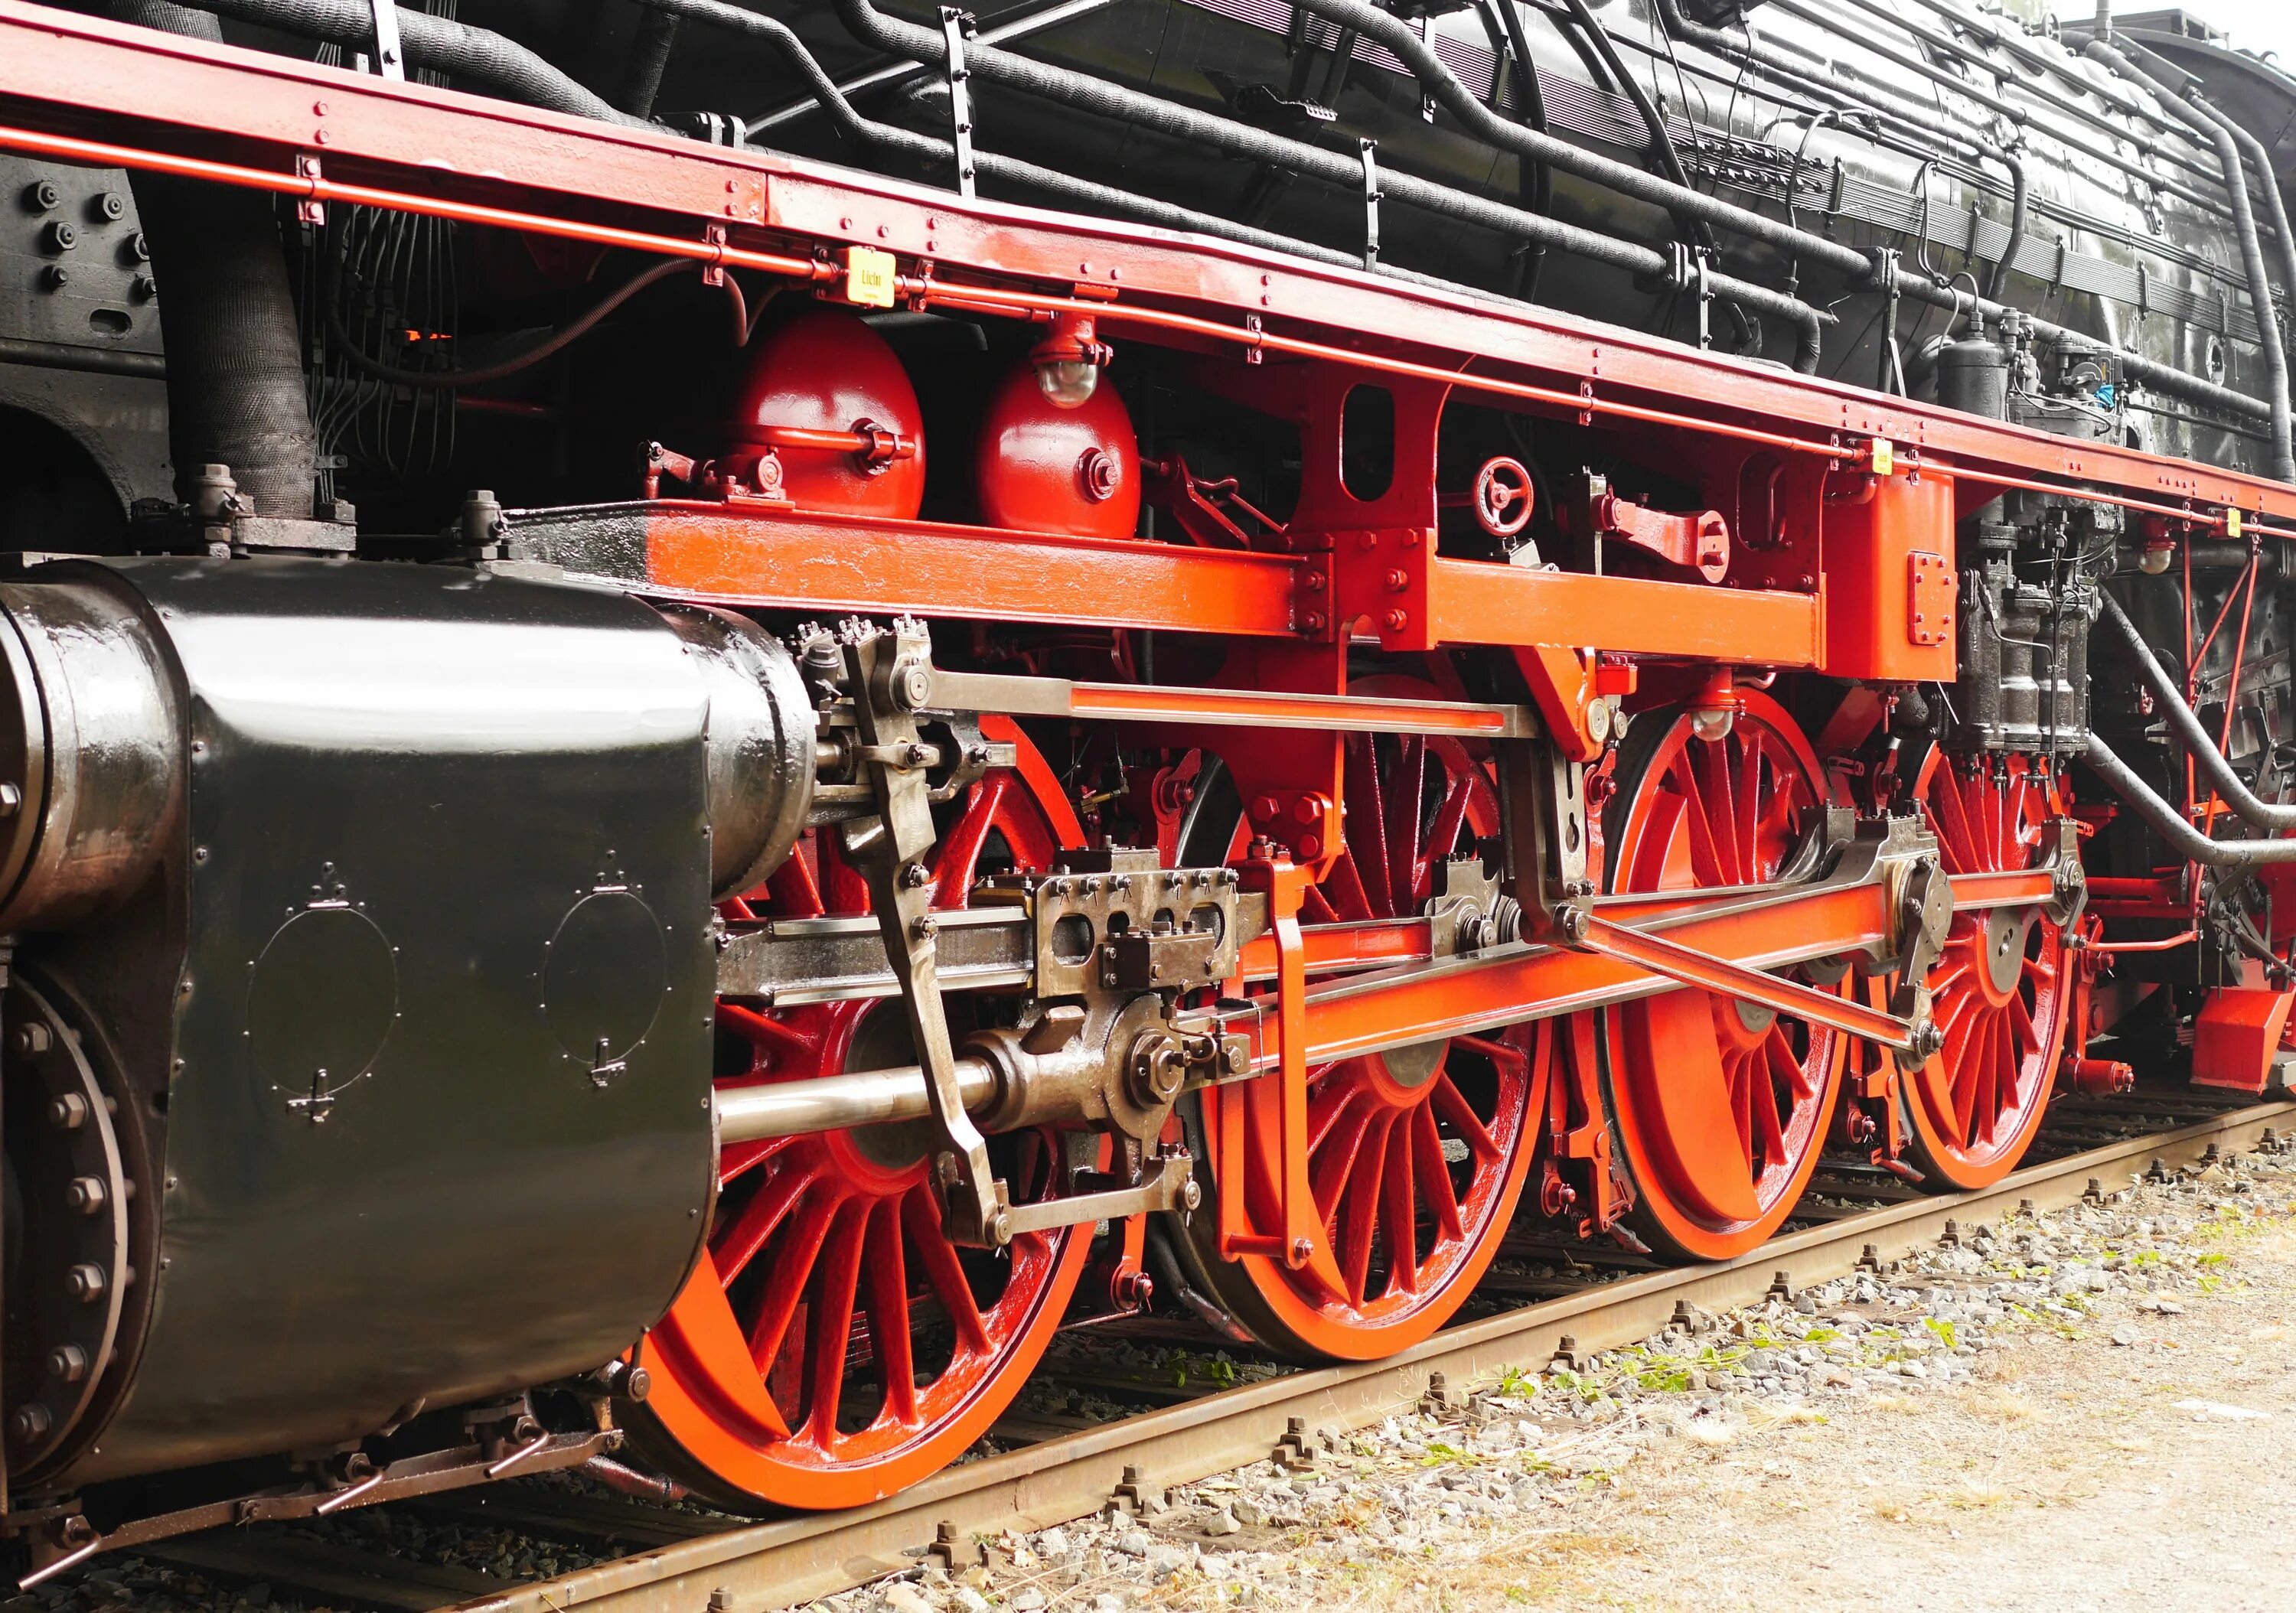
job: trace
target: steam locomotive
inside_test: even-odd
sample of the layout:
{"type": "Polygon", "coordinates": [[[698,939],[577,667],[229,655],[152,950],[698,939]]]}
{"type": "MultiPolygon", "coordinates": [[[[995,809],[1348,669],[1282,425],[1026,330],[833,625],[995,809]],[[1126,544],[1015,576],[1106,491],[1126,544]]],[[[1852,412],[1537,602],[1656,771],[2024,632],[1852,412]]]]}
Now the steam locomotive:
{"type": "Polygon", "coordinates": [[[1819,1162],[1939,1191],[1987,1185],[2015,1167],[2057,1091],[2125,1091],[2138,1063],[2235,1093],[2285,1085],[2296,741],[2287,621],[2296,511],[2286,328],[2296,81],[2176,11],[2060,24],[2027,0],[1017,0],[967,10],[895,0],[225,0],[0,4],[0,1122],[6,1163],[0,1524],[29,1582],[141,1540],[556,1470],[748,1511],[859,1505],[926,1477],[992,1433],[1061,1327],[1158,1306],[1294,1360],[1379,1359],[1458,1316],[1511,1234],[1728,1259],[1785,1226],[1819,1162]]]}

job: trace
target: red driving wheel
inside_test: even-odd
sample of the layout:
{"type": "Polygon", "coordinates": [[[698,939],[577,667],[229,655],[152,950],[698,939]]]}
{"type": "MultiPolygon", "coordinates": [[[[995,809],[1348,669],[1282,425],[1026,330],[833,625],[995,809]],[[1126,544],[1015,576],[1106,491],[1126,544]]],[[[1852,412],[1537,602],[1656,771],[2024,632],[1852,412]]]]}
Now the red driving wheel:
{"type": "MultiPolygon", "coordinates": [[[[2041,1125],[2061,1050],[2070,1002],[2063,929],[2038,907],[2020,906],[1956,913],[1939,959],[1928,976],[1933,1018],[1946,1039],[1942,1049],[1903,1083],[1914,1161],[1940,1191],[1988,1186],[2013,1169],[2041,1125]]],[[[1916,774],[1913,794],[1939,842],[1941,865],[1948,874],[2021,871],[2040,865],[2046,853],[2045,831],[2064,810],[2052,777],[2021,757],[1961,765],[1932,749],[1916,774]]]]}
{"type": "MultiPolygon", "coordinates": [[[[1611,1116],[1636,1200],[1632,1224],[1656,1249],[1680,1258],[1727,1259],[1759,1245],[1785,1221],[1815,1167],[1838,1092],[1848,1042],[1841,1034],[1734,999],[1685,987],[1603,1013],[1603,1071],[1611,1116]]],[[[1701,738],[1689,708],[1652,710],[1636,719],[1617,758],[1617,785],[1604,823],[1605,888],[1620,894],[1757,884],[1773,880],[1823,808],[1827,786],[1808,740],[1782,707],[1760,692],[1739,691],[1740,710],[1726,736],[1701,738]]]]}
{"type": "MultiPolygon", "coordinates": [[[[972,1445],[1012,1401],[1053,1336],[1083,1267],[1092,1238],[1089,1225],[1019,1236],[1003,1251],[958,1248],[947,1238],[928,1175],[927,1134],[922,1123],[898,1123],[727,1147],[705,1257],[640,1355],[654,1380],[637,1432],[649,1454],[709,1495],[731,1504],[822,1509],[857,1505],[896,1492],[940,1469],[972,1445]]],[[[933,862],[938,905],[961,908],[980,875],[1049,868],[1058,849],[1082,844],[1082,830],[1044,760],[1014,728],[986,718],[983,732],[1020,744],[1020,764],[974,784],[946,830],[933,862]]],[[[890,1002],[818,1004],[767,1012],[720,1003],[720,1041],[739,1068],[720,1087],[794,1080],[914,1061],[903,1009],[890,1002]]],[[[757,916],[796,918],[867,911],[865,889],[823,836],[807,843],[750,906],[757,916]]],[[[1055,1191],[1056,1134],[1027,1131],[989,1138],[991,1159],[1021,1200],[1055,1191]]]]}
{"type": "MultiPolygon", "coordinates": [[[[1309,1069],[1308,1167],[1321,1231],[1341,1281],[1267,1257],[1218,1258],[1217,1194],[1234,1184],[1214,1181],[1189,1224],[1196,1271],[1225,1307],[1271,1348],[1299,1357],[1376,1359],[1428,1337],[1457,1311],[1493,1258],[1520,1197],[1531,1150],[1531,1117],[1543,1109],[1551,1044],[1544,1023],[1417,1044],[1309,1069]]],[[[1356,921],[1417,914],[1434,892],[1437,864],[1500,832],[1496,795],[1486,769],[1456,740],[1351,735],[1346,756],[1345,848],[1302,911],[1306,922],[1356,921]]],[[[1414,678],[1358,679],[1353,692],[1434,698],[1432,686],[1414,678]]],[[[1242,1101],[1242,1088],[1215,1088],[1201,1096],[1198,1158],[1223,1101],[1242,1101]]],[[[1257,1214],[1273,1215],[1270,1183],[1246,1183],[1257,1214]]]]}

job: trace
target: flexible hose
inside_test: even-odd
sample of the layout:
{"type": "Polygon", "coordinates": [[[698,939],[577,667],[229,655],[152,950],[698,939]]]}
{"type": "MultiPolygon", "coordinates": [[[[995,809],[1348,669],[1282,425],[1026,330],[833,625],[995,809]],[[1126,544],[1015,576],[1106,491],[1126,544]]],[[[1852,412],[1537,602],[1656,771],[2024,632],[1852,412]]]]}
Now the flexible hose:
{"type": "Polygon", "coordinates": [[[2296,806],[2275,806],[2260,800],[2241,780],[2117,601],[2108,594],[2103,595],[2103,618],[2113,627],[2154,700],[2179,749],[2190,756],[2204,779],[2239,817],[2260,828],[2279,831],[2296,830],[2296,806]]]}
{"type": "Polygon", "coordinates": [[[2161,836],[2176,856],[2210,867],[2243,868],[2296,861],[2296,839],[2216,840],[2202,833],[2112,751],[2103,740],[2092,733],[2087,742],[2085,762],[2161,836]]]}
{"type": "MultiPolygon", "coordinates": [[[[627,115],[533,52],[499,34],[401,5],[394,8],[408,67],[428,69],[496,93],[505,98],[561,112],[633,127],[652,127],[643,119],[627,115]]],[[[373,46],[374,14],[367,0],[202,0],[201,10],[307,38],[324,40],[357,49],[373,46]]]]}
{"type": "Polygon", "coordinates": [[[534,366],[570,345],[641,291],[672,275],[697,266],[692,259],[668,258],[634,274],[577,317],[534,346],[507,358],[476,369],[439,371],[410,370],[389,364],[359,350],[344,326],[338,299],[329,298],[327,319],[336,354],[355,368],[379,380],[406,387],[462,389],[499,381],[534,366]]]}

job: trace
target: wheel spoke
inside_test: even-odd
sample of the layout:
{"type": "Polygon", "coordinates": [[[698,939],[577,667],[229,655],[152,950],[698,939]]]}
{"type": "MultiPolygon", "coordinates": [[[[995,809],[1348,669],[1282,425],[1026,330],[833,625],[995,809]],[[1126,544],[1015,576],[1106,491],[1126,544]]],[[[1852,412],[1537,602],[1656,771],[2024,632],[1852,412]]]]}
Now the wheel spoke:
{"type": "Polygon", "coordinates": [[[871,1211],[867,1232],[868,1324],[873,1360],[882,1395],[882,1419],[906,1426],[917,1421],[915,1369],[903,1232],[898,1201],[881,1199],[871,1211]]]}
{"type": "Polygon", "coordinates": [[[1702,743],[1695,748],[1694,767],[1699,776],[1702,810],[1722,877],[1716,882],[1731,886],[1748,882],[1744,844],[1738,838],[1739,825],[1727,757],[1728,740],[1715,743],[1702,743]]]}
{"type": "Polygon", "coordinates": [[[1387,843],[1386,784],[1376,766],[1377,748],[1374,735],[1349,740],[1346,752],[1349,808],[1345,821],[1347,848],[1354,864],[1365,904],[1365,918],[1385,918],[1397,916],[1390,904],[1392,857],[1387,843]]]}
{"type": "Polygon", "coordinates": [[[1800,1057],[1796,1054],[1789,1036],[1782,1025],[1774,1022],[1764,1039],[1763,1052],[1774,1079],[1782,1083],[1797,1101],[1815,1095],[1815,1085],[1800,1057]]]}
{"type": "Polygon", "coordinates": [[[1399,915],[1417,912],[1419,899],[1415,893],[1422,858],[1420,817],[1424,784],[1426,748],[1423,738],[1407,734],[1398,741],[1398,762],[1393,777],[1382,787],[1388,820],[1384,837],[1388,858],[1387,886],[1390,899],[1390,913],[1399,915]]]}
{"type": "Polygon", "coordinates": [[[805,1439],[825,1450],[835,1441],[862,1256],[870,1209],[857,1200],[841,1208],[818,1269],[816,1291],[809,1309],[806,1358],[808,1414],[805,1439]]]}
{"type": "Polygon", "coordinates": [[[1489,1162],[1498,1159],[1502,1150],[1447,1071],[1435,1077],[1428,1107],[1467,1145],[1471,1157],[1480,1161],[1489,1162]]]}
{"type": "Polygon", "coordinates": [[[1366,1137],[1376,1116],[1375,1107],[1372,1103],[1344,1101],[1332,1106],[1332,1122],[1324,1128],[1320,1136],[1311,1135],[1310,1183],[1312,1193],[1327,1229],[1344,1199],[1362,1156],[1366,1137]]]}
{"type": "Polygon", "coordinates": [[[961,902],[971,886],[971,877],[988,834],[996,826],[1007,793],[1014,785],[1011,775],[1000,771],[989,774],[974,784],[962,816],[944,839],[933,863],[937,905],[947,905],[961,902]]]}
{"type": "Polygon", "coordinates": [[[1970,1029],[1962,1044],[1961,1055],[1953,1067],[1956,1073],[1954,1084],[1955,1118],[1957,1134],[1967,1142],[1975,1141],[1972,1128],[1980,1087],[1988,1064],[1996,1014],[1980,1011],[1970,1015],[1970,1029]]]}
{"type": "Polygon", "coordinates": [[[1382,1116],[1366,1123],[1366,1145],[1360,1151],[1364,1162],[1357,1175],[1346,1182],[1341,1199],[1334,1232],[1337,1254],[1351,1303],[1358,1306],[1364,1304],[1374,1226],[1382,1200],[1382,1183],[1388,1150],[1388,1134],[1394,1123],[1392,1116],[1382,1116]]]}
{"type": "Polygon", "coordinates": [[[1384,1151],[1386,1158],[1381,1196],[1382,1205],[1381,1227],[1389,1263],[1388,1292],[1416,1293],[1419,1275],[1416,1245],[1418,1197],[1414,1178],[1412,1146],[1407,1126],[1398,1121],[1389,1127],[1384,1151]]]}
{"type": "Polygon", "coordinates": [[[711,1255],[722,1281],[730,1284],[743,1272],[807,1190],[816,1183],[817,1176],[804,1169],[789,1169],[761,1185],[728,1225],[718,1231],[711,1240],[711,1255]]]}
{"type": "Polygon", "coordinates": [[[1464,1221],[1435,1116],[1431,1104],[1423,1104],[1409,1111],[1404,1123],[1409,1126],[1414,1151],[1414,1174],[1421,1198],[1433,1212],[1441,1238],[1454,1241],[1464,1236],[1464,1221]]]}
{"type": "MultiPolygon", "coordinates": [[[[1766,1044],[1764,1055],[1748,1059],[1745,1081],[1753,1127],[1754,1150],[1749,1153],[1762,1169],[1775,1168],[1785,1159],[1786,1145],[1779,1112],[1777,1083],[1782,1075],[1766,1044]]],[[[1789,1093],[1801,1078],[1800,1060],[1789,1059],[1785,1067],[1793,1073],[1787,1078],[1789,1093]]]]}
{"type": "Polygon", "coordinates": [[[784,1022],[741,1005],[720,1001],[717,1011],[718,1022],[725,1028],[750,1043],[758,1054],[776,1051],[794,1058],[818,1053],[820,1042],[806,1025],[784,1022]]]}
{"type": "Polygon", "coordinates": [[[826,1191],[808,1200],[791,1232],[776,1252],[776,1258],[767,1269],[762,1298],[747,1334],[752,1359],[761,1374],[769,1374],[784,1345],[788,1329],[843,1203],[841,1196],[826,1191]]]}
{"type": "Polygon", "coordinates": [[[960,1350],[986,1355],[990,1347],[986,1322],[961,1262],[944,1230],[939,1209],[929,1186],[919,1183],[904,1195],[901,1205],[902,1220],[928,1289],[956,1331],[960,1350]]]}
{"type": "MultiPolygon", "coordinates": [[[[1733,731],[1741,753],[1736,775],[1732,786],[1732,803],[1736,816],[1735,839],[1740,849],[1740,880],[1749,882],[1761,875],[1760,835],[1765,812],[1763,735],[1758,725],[1747,724],[1733,731]]],[[[1717,749],[1726,749],[1730,741],[1717,749]]]]}
{"type": "Polygon", "coordinates": [[[1734,875],[1717,841],[1713,823],[1706,808],[1704,795],[1686,756],[1677,759],[1669,778],[1682,803],[1682,828],[1686,831],[1693,883],[1701,887],[1735,884],[1734,875]]]}

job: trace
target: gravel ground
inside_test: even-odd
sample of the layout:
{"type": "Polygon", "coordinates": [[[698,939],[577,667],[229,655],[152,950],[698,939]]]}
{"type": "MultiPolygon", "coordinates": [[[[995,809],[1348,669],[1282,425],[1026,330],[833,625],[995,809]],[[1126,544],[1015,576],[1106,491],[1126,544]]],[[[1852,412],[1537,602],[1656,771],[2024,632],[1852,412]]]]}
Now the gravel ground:
{"type": "Polygon", "coordinates": [[[2052,1214],[1981,1224],[1917,1258],[1722,1317],[1696,1314],[1656,1337],[1570,1369],[1528,1362],[1446,1415],[1412,1414],[1334,1440],[1306,1472],[1265,1463],[1173,1490],[1146,1511],[988,1541],[986,1564],[951,1579],[931,1567],[813,1605],[837,1613],[973,1613],[1239,1607],[1461,1610],[1533,1606],[1713,1609],[1830,1604],[1912,1609],[2296,1609],[2296,1544],[2276,1518],[2296,1478],[2296,1159],[2247,1156],[2052,1214]]]}

